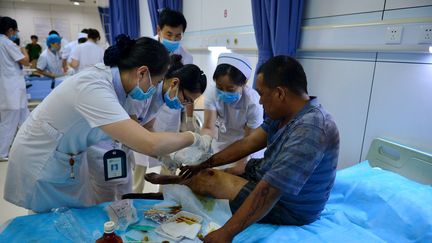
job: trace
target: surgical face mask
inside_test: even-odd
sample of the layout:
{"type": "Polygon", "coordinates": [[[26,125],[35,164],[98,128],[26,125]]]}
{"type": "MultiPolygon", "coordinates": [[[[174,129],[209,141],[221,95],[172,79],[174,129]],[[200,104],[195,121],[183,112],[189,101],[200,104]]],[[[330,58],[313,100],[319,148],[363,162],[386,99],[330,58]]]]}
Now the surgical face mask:
{"type": "Polygon", "coordinates": [[[180,45],[180,41],[172,41],[165,39],[161,37],[162,43],[170,53],[171,53],[178,49],[180,45]]]}
{"type": "Polygon", "coordinates": [[[127,94],[133,99],[141,101],[151,98],[156,92],[157,90],[155,86],[151,83],[151,79],[150,72],[148,72],[149,80],[151,85],[147,91],[148,92],[144,92],[139,86],[139,79],[137,83],[137,85],[127,94]]]}
{"type": "Polygon", "coordinates": [[[14,41],[19,38],[19,35],[17,31],[16,34],[11,36],[11,37],[8,38],[12,41],[14,41]]]}
{"type": "Polygon", "coordinates": [[[50,50],[54,53],[58,52],[59,48],[54,47],[50,47],[50,50]]]}
{"type": "Polygon", "coordinates": [[[181,103],[179,99],[178,98],[178,89],[175,97],[171,99],[169,95],[169,93],[171,89],[171,86],[166,93],[164,95],[164,101],[167,106],[171,109],[180,110],[178,109],[183,109],[184,107],[181,103]]]}
{"type": "Polygon", "coordinates": [[[241,98],[241,94],[238,92],[226,92],[219,89],[216,89],[217,95],[218,98],[224,102],[228,104],[231,104],[236,102],[241,98]]]}

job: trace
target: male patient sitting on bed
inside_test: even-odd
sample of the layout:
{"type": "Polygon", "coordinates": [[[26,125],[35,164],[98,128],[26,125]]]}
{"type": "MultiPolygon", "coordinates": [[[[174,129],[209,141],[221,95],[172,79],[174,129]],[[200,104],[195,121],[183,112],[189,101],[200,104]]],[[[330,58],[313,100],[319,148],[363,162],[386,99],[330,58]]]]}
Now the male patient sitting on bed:
{"type": "Polygon", "coordinates": [[[339,135],[337,127],[332,117],[319,103],[317,98],[308,96],[306,76],[300,62],[288,56],[277,56],[264,63],[257,72],[256,88],[260,96],[260,102],[264,108],[267,118],[260,128],[250,135],[234,143],[199,165],[182,167],[180,176],[164,176],[152,173],[145,176],[148,181],[159,184],[170,184],[179,183],[187,185],[196,193],[222,199],[229,199],[233,216],[222,228],[207,235],[204,242],[230,242],[236,234],[255,222],[284,225],[304,225],[315,221],[320,215],[327,201],[335,179],[339,148],[339,135]],[[231,163],[264,148],[267,147],[264,158],[249,160],[244,172],[240,177],[210,168],[231,163]]]}

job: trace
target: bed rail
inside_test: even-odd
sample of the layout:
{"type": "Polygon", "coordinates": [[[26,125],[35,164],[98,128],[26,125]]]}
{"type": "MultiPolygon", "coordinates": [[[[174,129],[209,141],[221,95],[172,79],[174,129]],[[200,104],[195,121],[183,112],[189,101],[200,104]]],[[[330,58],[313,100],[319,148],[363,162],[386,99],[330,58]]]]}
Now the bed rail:
{"type": "Polygon", "coordinates": [[[374,139],[369,150],[366,158],[371,166],[380,168],[392,171],[412,180],[423,184],[432,185],[432,155],[403,145],[380,138],[374,139]]]}

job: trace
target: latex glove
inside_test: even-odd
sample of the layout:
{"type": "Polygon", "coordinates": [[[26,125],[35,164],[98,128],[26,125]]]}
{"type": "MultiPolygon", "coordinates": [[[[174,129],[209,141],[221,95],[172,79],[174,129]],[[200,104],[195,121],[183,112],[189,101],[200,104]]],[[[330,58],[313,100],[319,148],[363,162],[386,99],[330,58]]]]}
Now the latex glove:
{"type": "Polygon", "coordinates": [[[175,171],[178,168],[180,168],[181,164],[175,160],[173,155],[171,154],[167,155],[157,157],[158,160],[162,162],[162,163],[167,169],[171,171],[175,171]]]}
{"type": "Polygon", "coordinates": [[[197,147],[193,147],[191,146],[172,153],[171,152],[170,157],[174,162],[175,160],[178,164],[189,165],[195,165],[200,163],[208,159],[212,154],[211,147],[209,151],[204,151],[197,147]]]}
{"type": "Polygon", "coordinates": [[[211,151],[212,137],[208,135],[201,135],[197,133],[191,132],[190,132],[194,137],[194,143],[189,147],[196,147],[205,152],[207,152],[206,153],[211,151]]]}

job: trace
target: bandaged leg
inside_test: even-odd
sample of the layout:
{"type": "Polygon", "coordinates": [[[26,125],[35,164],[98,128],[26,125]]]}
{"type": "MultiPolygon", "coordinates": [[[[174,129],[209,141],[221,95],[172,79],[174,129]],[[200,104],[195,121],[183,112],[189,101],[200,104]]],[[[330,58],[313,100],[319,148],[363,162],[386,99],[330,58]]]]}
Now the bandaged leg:
{"type": "Polygon", "coordinates": [[[244,178],[226,173],[222,171],[211,169],[206,169],[191,178],[186,180],[179,176],[173,175],[161,175],[154,173],[147,174],[145,177],[146,180],[154,184],[183,184],[189,187],[194,193],[205,196],[210,196],[219,199],[224,199],[233,200],[241,189],[248,181],[244,178]]]}

